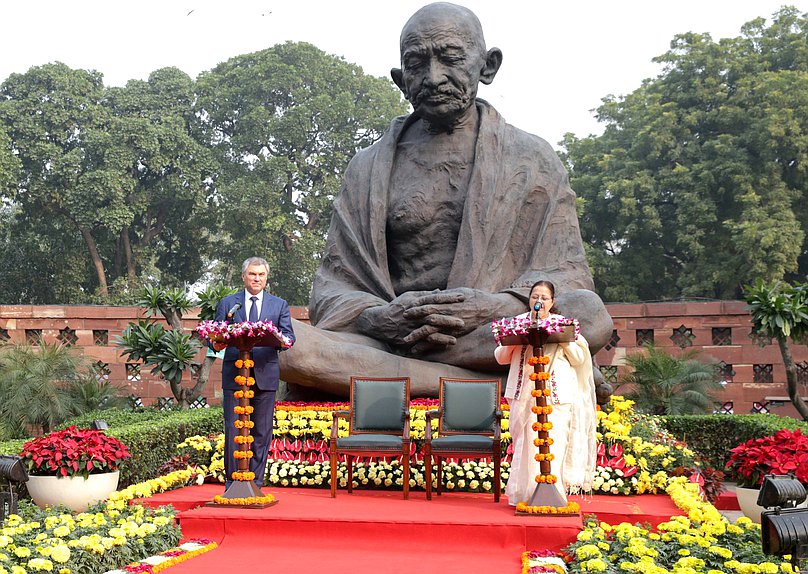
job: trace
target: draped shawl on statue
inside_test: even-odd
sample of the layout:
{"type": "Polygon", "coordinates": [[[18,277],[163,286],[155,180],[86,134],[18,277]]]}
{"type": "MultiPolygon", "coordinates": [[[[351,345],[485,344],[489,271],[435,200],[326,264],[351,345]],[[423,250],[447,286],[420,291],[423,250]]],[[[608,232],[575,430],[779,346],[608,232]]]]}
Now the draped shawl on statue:
{"type": "MultiPolygon", "coordinates": [[[[508,125],[497,111],[483,100],[477,100],[480,121],[473,168],[447,288],[470,287],[493,293],[507,291],[526,301],[529,285],[540,279],[552,280],[559,289],[594,288],[585,258],[575,208],[575,195],[569,186],[567,173],[548,142],[508,125]]],[[[335,203],[324,256],[316,275],[309,307],[312,325],[332,331],[355,331],[354,320],[365,308],[381,305],[397,297],[389,274],[386,231],[389,185],[398,141],[401,135],[416,118],[412,115],[397,118],[379,141],[358,153],[348,165],[341,191],[335,203]]]]}

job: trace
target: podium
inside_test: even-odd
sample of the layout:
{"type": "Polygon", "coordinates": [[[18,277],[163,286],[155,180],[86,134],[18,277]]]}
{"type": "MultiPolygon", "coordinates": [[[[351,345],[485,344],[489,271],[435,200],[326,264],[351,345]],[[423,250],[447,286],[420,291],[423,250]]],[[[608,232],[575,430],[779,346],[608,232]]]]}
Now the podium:
{"type": "MultiPolygon", "coordinates": [[[[550,358],[544,355],[544,345],[550,343],[573,342],[576,337],[574,324],[564,325],[561,331],[551,332],[539,326],[539,322],[534,321],[530,324],[521,326],[519,334],[506,334],[498,339],[502,345],[532,345],[534,354],[527,362],[533,366],[534,373],[529,375],[534,384],[532,394],[535,404],[532,410],[537,415],[533,427],[536,432],[537,458],[540,468],[540,473],[536,478],[537,484],[529,500],[525,504],[529,507],[553,507],[553,512],[537,514],[543,516],[575,516],[577,512],[568,511],[568,502],[555,486],[557,479],[551,472],[550,462],[553,458],[549,433],[552,424],[550,414],[553,408],[548,402],[550,391],[548,383],[550,373],[544,370],[550,358]]],[[[522,511],[517,507],[517,515],[532,515],[537,513],[522,511]]]]}
{"type": "Polygon", "coordinates": [[[249,469],[249,463],[252,456],[251,446],[252,442],[251,429],[253,424],[250,420],[251,409],[249,400],[254,394],[250,388],[254,383],[254,379],[250,375],[250,370],[254,365],[250,357],[253,348],[262,346],[287,347],[287,343],[278,332],[263,329],[251,330],[234,324],[235,331],[243,333],[225,338],[221,334],[213,333],[207,336],[213,343],[226,343],[228,347],[235,347],[239,352],[239,360],[235,363],[239,370],[236,379],[240,386],[239,390],[235,392],[238,403],[235,408],[239,418],[235,422],[238,433],[235,439],[239,446],[234,454],[238,461],[238,470],[231,475],[232,483],[223,495],[215,497],[214,501],[208,502],[206,506],[230,506],[244,508],[264,508],[276,504],[277,500],[271,495],[265,495],[253,480],[254,476],[249,469]]]}

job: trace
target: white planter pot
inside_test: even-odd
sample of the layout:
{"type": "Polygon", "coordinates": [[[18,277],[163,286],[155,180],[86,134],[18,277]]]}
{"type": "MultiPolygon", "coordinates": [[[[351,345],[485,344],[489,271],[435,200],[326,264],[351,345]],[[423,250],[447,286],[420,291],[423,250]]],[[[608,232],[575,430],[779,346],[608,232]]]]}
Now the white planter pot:
{"type": "MultiPolygon", "coordinates": [[[[757,505],[757,501],[760,491],[759,489],[746,488],[737,486],[735,491],[740,508],[744,515],[756,523],[760,523],[761,519],[761,514],[766,508],[757,505]]],[[[808,499],[797,507],[802,508],[808,506],[808,499]]]]}
{"type": "Polygon", "coordinates": [[[30,476],[26,485],[29,493],[34,502],[41,508],[48,506],[64,505],[76,512],[85,512],[90,505],[107,498],[111,493],[116,491],[119,479],[119,471],[89,475],[87,479],[80,477],[30,476]]]}
{"type": "Polygon", "coordinates": [[[746,517],[750,518],[753,522],[760,523],[760,519],[761,511],[766,509],[757,505],[757,501],[760,491],[759,489],[740,487],[736,487],[735,491],[740,509],[746,517]]]}

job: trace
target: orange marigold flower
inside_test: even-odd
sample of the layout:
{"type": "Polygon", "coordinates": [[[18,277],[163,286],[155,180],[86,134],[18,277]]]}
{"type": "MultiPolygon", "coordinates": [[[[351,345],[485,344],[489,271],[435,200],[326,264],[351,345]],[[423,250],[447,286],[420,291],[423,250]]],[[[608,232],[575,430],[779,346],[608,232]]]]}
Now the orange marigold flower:
{"type": "Polygon", "coordinates": [[[527,361],[529,365],[534,366],[539,363],[539,357],[535,356],[531,356],[527,361]]]}
{"type": "Polygon", "coordinates": [[[255,394],[254,391],[250,390],[247,390],[244,394],[245,398],[252,399],[250,398],[254,398],[255,394]]]}
{"type": "Polygon", "coordinates": [[[546,439],[539,438],[535,438],[533,442],[534,446],[539,447],[540,447],[546,444],[546,439]]]}
{"type": "Polygon", "coordinates": [[[542,389],[543,394],[546,396],[550,396],[551,394],[551,390],[549,389],[542,389]]]}
{"type": "Polygon", "coordinates": [[[247,381],[247,378],[243,376],[239,375],[234,378],[235,382],[240,385],[244,385],[247,381]]]}
{"type": "Polygon", "coordinates": [[[545,372],[541,371],[543,372],[536,373],[538,380],[549,380],[550,376],[550,372],[545,372]]]}
{"type": "Polygon", "coordinates": [[[240,390],[234,392],[234,396],[236,399],[240,399],[244,397],[244,392],[240,390]]]}
{"type": "Polygon", "coordinates": [[[531,389],[531,396],[535,397],[539,397],[543,396],[543,394],[542,390],[533,389],[532,391],[531,389]]]}
{"type": "Polygon", "coordinates": [[[243,361],[240,359],[239,359],[235,361],[235,366],[236,368],[241,369],[243,366],[243,361]]]}
{"type": "Polygon", "coordinates": [[[255,364],[253,360],[248,359],[244,361],[244,367],[249,368],[255,367],[254,366],[255,364]]]}
{"type": "Polygon", "coordinates": [[[537,362],[543,365],[548,365],[550,361],[550,357],[548,356],[540,356],[537,362]]]}
{"type": "Polygon", "coordinates": [[[530,375],[529,373],[529,378],[531,381],[535,381],[539,379],[539,373],[531,373],[530,375]]]}
{"type": "Polygon", "coordinates": [[[255,384],[255,379],[252,377],[247,377],[247,378],[246,382],[247,386],[251,386],[255,384]]]}

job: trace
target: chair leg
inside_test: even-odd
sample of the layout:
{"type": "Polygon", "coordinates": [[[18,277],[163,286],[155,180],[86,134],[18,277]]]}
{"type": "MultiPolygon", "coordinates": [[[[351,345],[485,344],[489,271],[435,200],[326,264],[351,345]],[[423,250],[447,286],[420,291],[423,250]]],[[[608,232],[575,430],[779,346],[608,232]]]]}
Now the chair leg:
{"type": "Polygon", "coordinates": [[[337,456],[336,452],[332,451],[330,454],[330,461],[331,483],[331,497],[335,498],[336,494],[337,480],[337,469],[338,465],[337,456]]]}
{"type": "Polygon", "coordinates": [[[495,453],[493,458],[494,466],[494,499],[495,503],[498,503],[500,499],[501,489],[501,457],[499,453],[495,453]]]}
{"type": "Polygon", "coordinates": [[[432,495],[432,455],[428,443],[424,449],[424,471],[426,494],[426,499],[431,501],[432,495]]]}
{"type": "Polygon", "coordinates": [[[347,490],[349,494],[352,494],[353,470],[354,455],[346,455],[347,475],[347,490]]]}
{"type": "Polygon", "coordinates": [[[436,490],[437,495],[440,496],[442,492],[442,485],[443,479],[442,475],[443,465],[443,458],[437,455],[435,458],[437,470],[436,468],[436,477],[437,481],[436,490]]]}
{"type": "Polygon", "coordinates": [[[410,458],[409,447],[406,453],[403,453],[402,457],[403,469],[403,498],[408,500],[409,492],[410,463],[410,458]]]}

